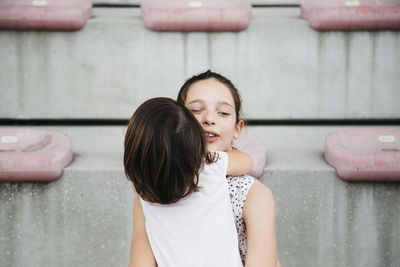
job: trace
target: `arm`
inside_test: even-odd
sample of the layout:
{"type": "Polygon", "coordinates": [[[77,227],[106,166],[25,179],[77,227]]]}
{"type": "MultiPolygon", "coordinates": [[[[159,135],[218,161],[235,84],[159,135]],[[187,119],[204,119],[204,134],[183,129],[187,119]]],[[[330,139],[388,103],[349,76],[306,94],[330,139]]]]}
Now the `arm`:
{"type": "Polygon", "coordinates": [[[152,252],[145,228],[145,224],[143,211],[140,202],[139,196],[136,196],[134,201],[133,212],[133,228],[131,250],[130,263],[129,267],[157,267],[156,261],[152,252]]]}
{"type": "Polygon", "coordinates": [[[276,267],[280,265],[277,259],[277,246],[275,232],[275,202],[271,191],[263,184],[257,180],[256,180],[250,190],[247,197],[243,211],[243,218],[246,225],[248,238],[247,249],[247,253],[245,261],[245,267],[276,267]]]}
{"type": "Polygon", "coordinates": [[[260,178],[263,174],[265,166],[267,162],[266,158],[267,152],[266,147],[264,143],[260,137],[245,127],[242,132],[239,138],[234,140],[233,146],[238,149],[246,153],[251,157],[253,164],[252,168],[247,174],[254,177],[260,178]]]}
{"type": "Polygon", "coordinates": [[[252,161],[250,157],[246,154],[236,149],[232,149],[232,150],[226,152],[228,156],[228,165],[227,174],[230,175],[242,175],[246,173],[251,170],[252,166],[252,161]]]}

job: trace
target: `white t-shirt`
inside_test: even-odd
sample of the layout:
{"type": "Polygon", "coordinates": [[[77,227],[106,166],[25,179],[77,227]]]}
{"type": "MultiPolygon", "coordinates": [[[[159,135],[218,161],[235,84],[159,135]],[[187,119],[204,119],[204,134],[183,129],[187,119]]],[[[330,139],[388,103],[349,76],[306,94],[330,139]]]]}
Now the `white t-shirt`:
{"type": "Polygon", "coordinates": [[[227,171],[228,157],[225,152],[218,152],[218,160],[211,164],[205,164],[199,176],[199,191],[191,194],[187,197],[173,204],[165,205],[150,203],[141,199],[145,220],[146,230],[154,256],[159,267],[242,267],[238,246],[238,240],[226,177],[227,171]]]}

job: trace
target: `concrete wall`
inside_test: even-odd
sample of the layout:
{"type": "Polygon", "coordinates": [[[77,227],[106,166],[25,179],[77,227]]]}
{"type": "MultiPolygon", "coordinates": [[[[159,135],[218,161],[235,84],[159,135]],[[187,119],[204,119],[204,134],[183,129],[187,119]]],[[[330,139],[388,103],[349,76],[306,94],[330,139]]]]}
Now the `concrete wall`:
{"type": "Polygon", "coordinates": [[[277,198],[277,224],[279,252],[282,263],[285,267],[308,266],[312,267],[322,266],[326,267],[351,266],[375,267],[380,266],[400,266],[398,255],[400,244],[400,224],[399,207],[396,203],[400,203],[400,186],[391,184],[367,183],[349,184],[337,179],[334,173],[298,171],[289,172],[283,171],[267,171],[264,177],[264,181],[272,190],[277,198]]]}
{"type": "MultiPolygon", "coordinates": [[[[343,127],[263,127],[249,128],[266,143],[268,161],[262,182],[271,188],[276,200],[276,217],[279,257],[284,267],[336,267],[340,266],[385,267],[400,267],[398,254],[400,243],[400,183],[346,183],[337,178],[335,170],[324,162],[322,155],[325,136],[343,127]]],[[[122,147],[124,132],[123,127],[65,127],[54,128],[70,135],[74,144],[75,158],[73,163],[65,169],[63,175],[58,181],[46,184],[32,183],[0,183],[0,266],[15,267],[23,266],[36,267],[72,266],[79,267],[128,266],[132,222],[131,213],[133,192],[123,173],[122,160],[122,147]]]]}
{"type": "MultiPolygon", "coordinates": [[[[137,8],[95,8],[95,15],[80,32],[0,31],[0,118],[128,118],[141,102],[153,96],[175,97],[179,87],[186,78],[209,67],[230,77],[242,92],[245,112],[250,119],[337,118],[400,118],[400,31],[364,32],[317,32],[310,29],[305,21],[299,19],[299,8],[255,8],[253,21],[247,30],[239,33],[158,33],[145,30],[137,8]]],[[[58,181],[46,184],[30,183],[0,183],[0,266],[14,267],[25,266],[126,266],[128,262],[132,220],[131,215],[132,193],[123,173],[122,160],[123,127],[62,127],[57,130],[68,133],[73,138],[75,158],[58,181]]],[[[339,128],[315,127],[264,127],[251,128],[266,142],[268,163],[262,181],[274,191],[277,208],[277,229],[280,259],[284,267],[343,266],[400,266],[398,251],[400,244],[400,183],[347,183],[338,179],[334,169],[326,164],[322,157],[324,136],[339,128]]]]}
{"type": "Polygon", "coordinates": [[[180,86],[187,77],[209,68],[222,73],[231,78],[242,92],[245,115],[251,119],[399,118],[400,79],[400,31],[364,32],[331,32],[319,33],[309,28],[306,21],[299,18],[299,8],[270,9],[266,8],[254,8],[254,17],[249,28],[241,33],[182,33],[178,32],[160,33],[146,30],[140,18],[138,9],[130,8],[117,9],[97,8],[93,17],[80,32],[0,31],[0,90],[2,94],[0,101],[0,118],[128,118],[135,107],[148,98],[161,95],[175,97],[180,86]]]}
{"type": "MultiPolygon", "coordinates": [[[[300,4],[300,0],[251,0],[250,2],[254,5],[287,5],[300,4]]],[[[139,5],[143,2],[140,0],[92,0],[93,5],[94,4],[106,4],[111,5],[115,4],[120,5],[139,5]]]]}
{"type": "Polygon", "coordinates": [[[326,163],[323,157],[325,139],[328,134],[346,127],[251,127],[255,133],[262,136],[267,148],[267,158],[268,162],[262,179],[263,183],[270,187],[276,199],[279,254],[284,267],[295,267],[299,266],[316,267],[322,266],[327,267],[357,266],[370,267],[384,266],[389,267],[400,266],[400,260],[397,256],[400,247],[399,218],[400,206],[395,203],[400,203],[400,183],[350,183],[342,181],[337,177],[334,169],[326,163]]]}
{"type": "Polygon", "coordinates": [[[130,239],[132,228],[132,192],[121,172],[84,172],[66,171],[60,180],[49,184],[27,183],[0,183],[0,266],[14,267],[27,266],[34,267],[105,266],[127,266],[129,259],[130,239]]]}
{"type": "Polygon", "coordinates": [[[130,185],[124,175],[122,159],[123,129],[119,127],[101,128],[91,127],[73,128],[68,129],[62,128],[53,129],[65,132],[72,138],[74,151],[74,160],[69,166],[65,168],[62,176],[59,180],[49,183],[0,183],[0,267],[19,267],[23,266],[36,267],[95,267],[127,266],[129,260],[130,242],[132,227],[132,209],[133,193],[130,185]]]}

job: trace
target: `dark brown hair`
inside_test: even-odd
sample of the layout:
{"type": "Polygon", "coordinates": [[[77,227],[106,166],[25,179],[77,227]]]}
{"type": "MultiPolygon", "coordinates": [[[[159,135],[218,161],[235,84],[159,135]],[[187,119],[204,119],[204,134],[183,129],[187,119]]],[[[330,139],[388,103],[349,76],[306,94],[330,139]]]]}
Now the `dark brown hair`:
{"type": "Polygon", "coordinates": [[[205,80],[210,79],[214,79],[225,85],[230,91],[234,101],[235,106],[236,118],[236,122],[240,121],[241,113],[241,105],[242,101],[239,93],[237,89],[231,81],[225,77],[220,74],[210,71],[212,70],[207,70],[207,71],[194,76],[188,79],[182,86],[178,94],[177,101],[184,105],[187,97],[188,92],[190,88],[194,83],[205,80]]]}
{"type": "Polygon", "coordinates": [[[171,99],[160,97],[148,100],[138,107],[129,122],[124,143],[124,165],[126,177],[131,180],[137,193],[145,200],[152,203],[167,204],[174,203],[198,190],[198,180],[204,159],[208,164],[214,161],[213,157],[207,151],[207,143],[204,131],[201,126],[189,110],[183,105],[171,99]]]}

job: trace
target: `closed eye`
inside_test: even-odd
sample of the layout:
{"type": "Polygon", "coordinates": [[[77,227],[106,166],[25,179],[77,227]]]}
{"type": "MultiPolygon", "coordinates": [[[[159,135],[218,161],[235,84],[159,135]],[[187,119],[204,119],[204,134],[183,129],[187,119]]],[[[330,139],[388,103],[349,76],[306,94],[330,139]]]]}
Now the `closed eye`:
{"type": "Polygon", "coordinates": [[[229,116],[230,114],[231,113],[223,112],[218,112],[219,115],[224,116],[229,116]]]}
{"type": "Polygon", "coordinates": [[[194,114],[200,114],[202,111],[202,109],[190,109],[190,111],[194,114]]]}

